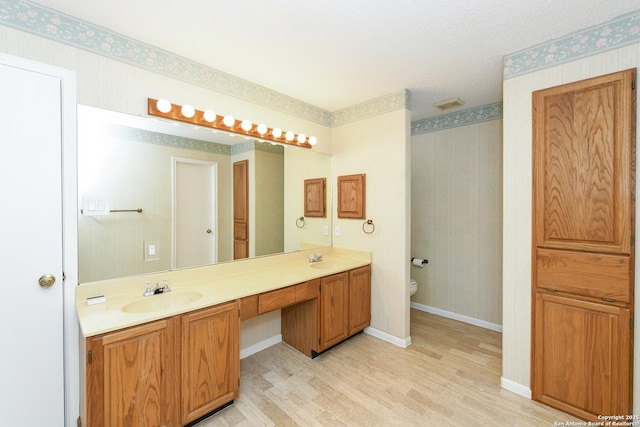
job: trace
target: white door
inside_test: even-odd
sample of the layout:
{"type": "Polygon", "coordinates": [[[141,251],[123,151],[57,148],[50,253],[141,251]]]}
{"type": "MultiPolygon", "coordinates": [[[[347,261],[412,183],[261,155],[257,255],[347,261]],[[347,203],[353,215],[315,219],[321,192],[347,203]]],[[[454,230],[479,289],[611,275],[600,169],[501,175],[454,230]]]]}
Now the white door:
{"type": "Polygon", "coordinates": [[[180,268],[217,263],[216,200],[217,167],[215,163],[188,159],[173,159],[174,167],[174,193],[173,198],[174,214],[173,218],[174,224],[173,230],[174,250],[174,268],[180,268]]]}
{"type": "Polygon", "coordinates": [[[62,242],[62,170],[61,82],[59,78],[0,64],[0,247],[0,258],[2,277],[0,304],[0,338],[3,348],[0,358],[0,425],[64,426],[63,311],[62,242]],[[55,278],[55,283],[49,287],[39,286],[39,278],[47,275],[55,278]]]}

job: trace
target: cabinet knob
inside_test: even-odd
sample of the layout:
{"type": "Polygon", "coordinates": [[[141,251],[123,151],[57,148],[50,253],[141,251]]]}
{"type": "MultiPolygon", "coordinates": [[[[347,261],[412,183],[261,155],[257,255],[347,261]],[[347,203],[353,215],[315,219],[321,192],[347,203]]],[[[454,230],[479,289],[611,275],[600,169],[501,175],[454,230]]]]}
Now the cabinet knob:
{"type": "Polygon", "coordinates": [[[52,286],[55,283],[56,279],[54,275],[49,274],[45,274],[39,278],[38,282],[41,288],[48,288],[52,286]]]}
{"type": "Polygon", "coordinates": [[[212,230],[211,229],[207,229],[206,232],[207,234],[211,234],[212,232],[212,230]]]}

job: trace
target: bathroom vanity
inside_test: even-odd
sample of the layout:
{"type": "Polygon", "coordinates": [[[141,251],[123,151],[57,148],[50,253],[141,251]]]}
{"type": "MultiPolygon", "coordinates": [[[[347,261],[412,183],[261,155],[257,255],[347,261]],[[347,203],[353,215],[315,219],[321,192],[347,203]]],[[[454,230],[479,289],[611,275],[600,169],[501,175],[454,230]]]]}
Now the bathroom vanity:
{"type": "Polygon", "coordinates": [[[190,424],[233,402],[239,392],[239,364],[240,322],[275,310],[281,310],[282,340],[312,358],[367,327],[370,321],[370,256],[368,252],[323,247],[324,260],[310,264],[311,250],[237,262],[87,284],[77,288],[76,305],[86,347],[82,350],[86,361],[86,408],[85,425],[181,426],[190,424]],[[146,297],[142,296],[147,282],[160,283],[167,278],[172,292],[146,297]]]}

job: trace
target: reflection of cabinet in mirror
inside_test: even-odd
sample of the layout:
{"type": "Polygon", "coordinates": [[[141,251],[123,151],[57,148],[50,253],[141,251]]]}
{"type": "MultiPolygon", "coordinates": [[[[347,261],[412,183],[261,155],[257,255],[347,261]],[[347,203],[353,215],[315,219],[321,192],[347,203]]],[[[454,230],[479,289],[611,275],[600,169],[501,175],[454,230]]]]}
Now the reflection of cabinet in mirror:
{"type": "Polygon", "coordinates": [[[313,179],[308,179],[304,180],[304,217],[326,217],[326,209],[325,205],[326,195],[326,178],[317,178],[313,179]]]}
{"type": "Polygon", "coordinates": [[[244,160],[233,163],[233,194],[234,248],[234,259],[248,258],[248,191],[248,160],[244,160]]]}
{"type": "Polygon", "coordinates": [[[356,174],[352,175],[338,176],[338,202],[337,213],[338,218],[346,218],[365,219],[365,174],[356,174]]]}

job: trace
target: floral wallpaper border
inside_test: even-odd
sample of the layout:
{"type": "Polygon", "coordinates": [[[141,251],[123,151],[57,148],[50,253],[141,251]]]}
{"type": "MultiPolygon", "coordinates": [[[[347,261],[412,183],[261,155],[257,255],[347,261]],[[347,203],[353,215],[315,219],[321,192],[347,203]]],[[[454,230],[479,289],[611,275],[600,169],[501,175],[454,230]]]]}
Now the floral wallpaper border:
{"type": "Polygon", "coordinates": [[[577,59],[640,42],[640,10],[624,15],[602,24],[535,46],[505,56],[503,62],[503,72],[504,80],[545,68],[572,61],[577,59]]]}
{"type": "MultiPolygon", "coordinates": [[[[151,71],[270,108],[330,127],[338,126],[402,108],[411,109],[411,92],[406,90],[371,100],[334,112],[330,112],[253,83],[124,36],[76,18],[26,0],[0,0],[0,24],[130,64],[151,71]]],[[[548,67],[605,51],[640,42],[640,9],[597,26],[505,56],[503,60],[503,77],[507,79],[548,67]]],[[[476,109],[458,112],[457,117],[448,115],[412,122],[412,135],[487,120],[483,116],[495,108],[496,103],[476,109]]]]}
{"type": "Polygon", "coordinates": [[[432,132],[493,120],[502,119],[503,113],[503,103],[500,102],[483,106],[446,114],[432,118],[412,122],[411,127],[411,135],[415,135],[432,132]]]}
{"type": "Polygon", "coordinates": [[[401,109],[411,109],[411,91],[405,90],[364,102],[332,113],[331,126],[338,126],[375,116],[382,113],[394,111],[401,109]]]}
{"type": "Polygon", "coordinates": [[[110,124],[106,124],[104,127],[105,132],[112,136],[124,138],[128,140],[164,146],[212,153],[222,155],[230,156],[232,153],[232,149],[229,145],[172,135],[120,125],[110,124]]]}
{"type": "Polygon", "coordinates": [[[104,28],[52,9],[24,0],[0,0],[0,24],[20,30],[117,60],[154,72],[204,87],[211,90],[262,105],[318,123],[326,125],[330,125],[331,113],[322,109],[287,96],[283,94],[179,56],[169,52],[124,36],[104,28]]]}

